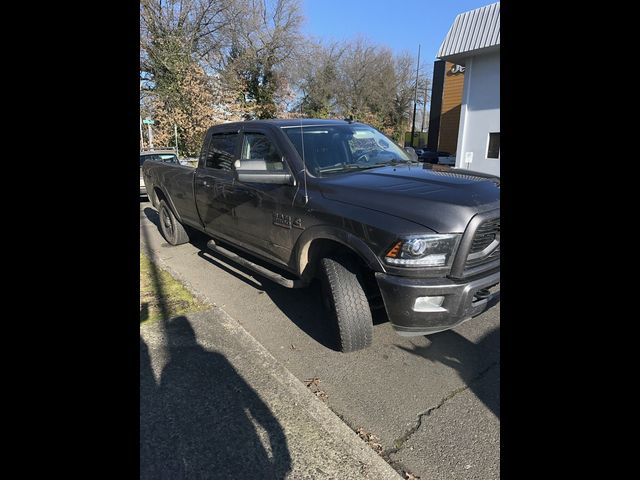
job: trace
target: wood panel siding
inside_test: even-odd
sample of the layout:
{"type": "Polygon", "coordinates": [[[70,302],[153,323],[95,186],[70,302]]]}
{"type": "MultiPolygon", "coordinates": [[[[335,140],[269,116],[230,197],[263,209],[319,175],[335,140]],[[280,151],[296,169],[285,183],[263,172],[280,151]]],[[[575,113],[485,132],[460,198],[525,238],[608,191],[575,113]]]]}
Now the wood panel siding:
{"type": "Polygon", "coordinates": [[[444,88],[442,102],[438,150],[456,154],[460,114],[464,82],[464,72],[452,73],[452,69],[456,65],[448,61],[445,67],[444,88]]]}

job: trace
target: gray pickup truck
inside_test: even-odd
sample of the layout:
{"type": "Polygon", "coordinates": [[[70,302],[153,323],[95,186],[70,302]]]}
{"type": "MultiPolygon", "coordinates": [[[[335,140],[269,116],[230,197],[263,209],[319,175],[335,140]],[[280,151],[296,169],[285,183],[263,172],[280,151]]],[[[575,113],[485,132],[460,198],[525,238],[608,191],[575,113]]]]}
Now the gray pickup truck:
{"type": "Polygon", "coordinates": [[[407,336],[424,335],[449,329],[487,310],[499,301],[500,259],[500,178],[476,172],[415,162],[404,150],[371,126],[351,121],[302,119],[298,120],[262,120],[218,125],[207,130],[197,168],[149,160],[141,167],[149,199],[158,210],[162,235],[172,246],[188,241],[191,228],[211,236],[207,247],[287,288],[305,287],[315,278],[320,279],[328,326],[334,330],[338,350],[346,352],[369,347],[373,337],[371,306],[383,306],[396,333],[407,336]]]}

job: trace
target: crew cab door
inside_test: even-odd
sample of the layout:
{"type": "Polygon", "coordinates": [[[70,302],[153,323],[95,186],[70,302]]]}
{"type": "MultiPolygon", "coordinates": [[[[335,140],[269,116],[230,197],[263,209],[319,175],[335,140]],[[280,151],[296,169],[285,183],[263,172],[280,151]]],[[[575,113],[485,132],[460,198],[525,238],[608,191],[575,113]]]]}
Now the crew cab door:
{"type": "MultiPolygon", "coordinates": [[[[296,227],[292,204],[297,186],[291,185],[241,182],[237,180],[234,186],[234,210],[235,228],[242,241],[258,249],[261,254],[283,263],[288,262],[293,244],[293,231],[296,227]]],[[[281,140],[268,129],[252,126],[243,127],[240,152],[240,160],[266,160],[268,170],[292,171],[283,155],[281,140]]],[[[300,230],[294,232],[299,234],[300,230]]]]}
{"type": "Polygon", "coordinates": [[[235,203],[233,198],[234,188],[233,162],[238,158],[238,154],[240,135],[237,129],[219,129],[209,133],[204,143],[198,167],[195,174],[194,189],[194,195],[196,204],[201,221],[206,231],[213,233],[219,233],[231,236],[234,229],[233,210],[235,203]]]}

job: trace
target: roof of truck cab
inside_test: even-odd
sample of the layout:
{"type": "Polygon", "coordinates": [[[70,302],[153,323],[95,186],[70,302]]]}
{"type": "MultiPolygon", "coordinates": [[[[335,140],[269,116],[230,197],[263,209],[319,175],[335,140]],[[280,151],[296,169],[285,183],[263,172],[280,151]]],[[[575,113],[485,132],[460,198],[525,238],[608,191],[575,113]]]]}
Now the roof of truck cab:
{"type": "Polygon", "coordinates": [[[356,121],[350,122],[346,120],[328,119],[314,119],[307,118],[303,119],[275,119],[253,120],[216,125],[215,127],[230,126],[257,125],[272,125],[278,127],[286,127],[320,125],[345,125],[350,123],[355,124],[359,124],[356,121]]]}

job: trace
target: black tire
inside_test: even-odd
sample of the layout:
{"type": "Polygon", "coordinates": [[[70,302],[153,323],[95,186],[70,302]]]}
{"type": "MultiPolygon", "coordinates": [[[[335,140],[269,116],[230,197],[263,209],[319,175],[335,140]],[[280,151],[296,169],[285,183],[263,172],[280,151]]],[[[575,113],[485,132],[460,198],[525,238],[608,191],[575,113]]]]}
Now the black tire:
{"type": "Polygon", "coordinates": [[[158,208],[161,233],[170,245],[178,245],[183,244],[189,241],[189,236],[184,227],[177,219],[164,199],[160,201],[158,208]]]}
{"type": "Polygon", "coordinates": [[[373,323],[370,307],[361,280],[356,262],[346,258],[323,258],[320,262],[320,278],[325,309],[330,316],[333,328],[337,338],[339,350],[343,352],[351,352],[366,348],[371,345],[373,338],[373,323]]]}

